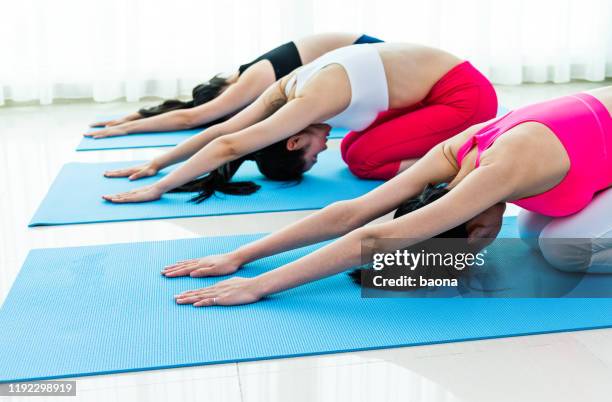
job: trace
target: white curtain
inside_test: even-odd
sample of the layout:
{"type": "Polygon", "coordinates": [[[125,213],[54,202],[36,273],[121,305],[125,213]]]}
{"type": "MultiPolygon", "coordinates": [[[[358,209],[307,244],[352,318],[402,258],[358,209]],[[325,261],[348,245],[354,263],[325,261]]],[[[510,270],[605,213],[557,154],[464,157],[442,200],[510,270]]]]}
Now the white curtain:
{"type": "Polygon", "coordinates": [[[266,50],[291,39],[313,33],[329,31],[363,32],[391,41],[417,42],[443,48],[471,61],[496,83],[517,84],[524,82],[565,82],[571,79],[602,80],[612,75],[612,2],[608,0],[236,0],[0,0],[0,105],[6,100],[23,101],[36,100],[46,105],[59,98],[92,98],[96,101],[107,101],[125,97],[130,102],[145,96],[172,97],[189,94],[194,85],[221,71],[230,71],[266,50]]]}

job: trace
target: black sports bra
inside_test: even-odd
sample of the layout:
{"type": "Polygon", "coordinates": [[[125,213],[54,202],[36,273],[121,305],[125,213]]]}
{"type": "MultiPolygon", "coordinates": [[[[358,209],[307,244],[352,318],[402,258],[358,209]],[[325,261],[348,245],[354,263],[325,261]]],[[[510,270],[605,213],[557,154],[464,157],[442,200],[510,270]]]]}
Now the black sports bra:
{"type": "Polygon", "coordinates": [[[294,42],[288,42],[265,53],[249,63],[239,66],[239,76],[252,65],[262,60],[268,60],[272,64],[274,71],[276,80],[277,80],[289,74],[294,70],[302,66],[302,61],[297,48],[294,42]]]}

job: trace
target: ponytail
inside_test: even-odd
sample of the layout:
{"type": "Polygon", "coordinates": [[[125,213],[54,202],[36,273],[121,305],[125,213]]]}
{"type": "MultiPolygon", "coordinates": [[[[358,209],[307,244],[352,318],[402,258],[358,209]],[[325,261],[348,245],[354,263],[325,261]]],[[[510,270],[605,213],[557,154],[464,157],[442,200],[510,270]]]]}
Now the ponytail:
{"type": "Polygon", "coordinates": [[[196,196],[192,197],[190,201],[200,203],[209,198],[216,192],[233,195],[249,195],[259,190],[260,186],[250,181],[232,182],[231,179],[245,160],[250,159],[249,155],[225,164],[203,177],[192,181],[170,191],[171,192],[199,192],[196,196]]]}
{"type": "Polygon", "coordinates": [[[170,191],[171,192],[199,192],[190,200],[198,204],[209,198],[216,192],[233,195],[251,195],[262,187],[251,181],[232,182],[231,180],[244,161],[249,160],[255,161],[260,172],[268,179],[278,181],[291,181],[297,183],[301,180],[305,164],[303,156],[304,152],[302,149],[289,151],[286,146],[287,141],[283,140],[250,154],[225,164],[203,177],[194,180],[170,191]]]}
{"type": "MultiPolygon", "coordinates": [[[[167,100],[159,105],[147,108],[143,108],[137,111],[144,118],[146,118],[177,110],[192,108],[206,103],[218,97],[224,88],[229,85],[226,79],[216,75],[207,82],[196,86],[192,91],[193,100],[189,101],[183,101],[175,99],[167,100]]],[[[219,123],[228,119],[232,115],[228,115],[204,124],[199,127],[208,127],[219,123]]]]}
{"type": "Polygon", "coordinates": [[[152,117],[158,115],[169,112],[181,109],[186,109],[194,107],[194,101],[186,101],[186,102],[175,99],[170,100],[165,100],[162,104],[155,106],[138,110],[138,114],[139,114],[144,118],[152,117]]]}

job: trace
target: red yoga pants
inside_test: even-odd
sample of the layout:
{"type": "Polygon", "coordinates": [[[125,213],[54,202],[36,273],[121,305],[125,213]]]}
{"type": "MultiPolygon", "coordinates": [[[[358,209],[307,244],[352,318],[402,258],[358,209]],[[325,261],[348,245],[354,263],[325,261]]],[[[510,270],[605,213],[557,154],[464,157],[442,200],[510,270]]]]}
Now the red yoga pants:
{"type": "Polygon", "coordinates": [[[342,156],[352,173],[361,178],[374,179],[388,179],[396,175],[403,160],[420,158],[437,144],[457,134],[471,126],[494,118],[497,112],[497,97],[492,84],[475,68],[468,62],[463,62],[446,73],[432,88],[426,98],[417,105],[406,108],[389,110],[379,114],[376,120],[365,130],[358,132],[350,132],[341,143],[342,156]]]}

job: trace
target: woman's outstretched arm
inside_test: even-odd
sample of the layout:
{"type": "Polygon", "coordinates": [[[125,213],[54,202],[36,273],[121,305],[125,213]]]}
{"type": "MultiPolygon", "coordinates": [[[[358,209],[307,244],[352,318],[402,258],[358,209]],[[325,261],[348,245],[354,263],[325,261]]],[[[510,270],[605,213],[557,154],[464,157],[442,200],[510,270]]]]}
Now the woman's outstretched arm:
{"type": "MultiPolygon", "coordinates": [[[[244,304],[254,302],[263,297],[338,273],[361,264],[361,248],[363,243],[387,238],[404,239],[400,247],[406,247],[439,234],[470,219],[490,207],[509,198],[515,190],[516,183],[513,164],[506,162],[495,164],[483,164],[470,174],[446,195],[425,207],[394,220],[380,224],[367,226],[354,230],[329,245],[286,265],[253,278],[234,278],[220,282],[213,286],[176,295],[176,303],[200,306],[244,304]]],[[[410,173],[407,171],[397,178],[410,173]]]]}
{"type": "MultiPolygon", "coordinates": [[[[108,201],[119,203],[134,202],[144,202],[158,199],[165,193],[210,172],[226,163],[287,138],[303,129],[313,122],[320,121],[320,116],[326,111],[317,99],[309,98],[297,98],[281,107],[277,112],[266,118],[270,114],[270,110],[277,109],[274,104],[285,100],[273,92],[279,92],[279,85],[272,87],[259,99],[228,122],[226,126],[229,130],[239,127],[248,126],[231,134],[222,135],[212,141],[196,153],[184,164],[153,185],[119,194],[102,196],[108,201]],[[267,101],[266,94],[271,96],[267,101]]],[[[174,162],[178,156],[179,150],[175,149],[161,160],[162,165],[167,165],[170,157],[174,162]]]]}
{"type": "Polygon", "coordinates": [[[428,183],[442,182],[453,176],[457,171],[444,155],[444,144],[439,144],[426,155],[409,170],[387,182],[371,192],[352,200],[336,202],[309,216],[261,239],[243,246],[232,252],[222,255],[209,256],[198,259],[180,262],[165,268],[161,273],[169,277],[189,275],[198,277],[202,276],[223,275],[235,272],[241,265],[272,255],[341,236],[397,208],[401,202],[421,192],[428,183]]]}
{"type": "Polygon", "coordinates": [[[129,121],[138,120],[144,117],[137,112],[134,112],[130,114],[123,117],[114,119],[99,121],[90,124],[90,127],[103,127],[108,126],[106,127],[116,126],[125,123],[129,121]]]}
{"type": "Polygon", "coordinates": [[[216,98],[206,103],[193,108],[176,110],[147,118],[136,119],[99,130],[86,133],[83,135],[97,139],[109,137],[126,135],[134,133],[182,130],[197,127],[239,111],[251,103],[268,88],[269,84],[274,78],[270,72],[264,69],[266,66],[256,66],[249,69],[240,77],[236,83],[232,84],[216,98]]]}
{"type": "Polygon", "coordinates": [[[237,114],[228,120],[208,128],[200,133],[191,137],[173,148],[169,151],[155,158],[146,164],[132,167],[105,172],[105,176],[110,178],[123,177],[128,177],[132,180],[155,175],[159,171],[175,164],[187,160],[214,140],[222,136],[238,131],[258,122],[267,117],[271,106],[284,99],[284,94],[281,93],[277,82],[271,86],[254,102],[237,114]]]}

